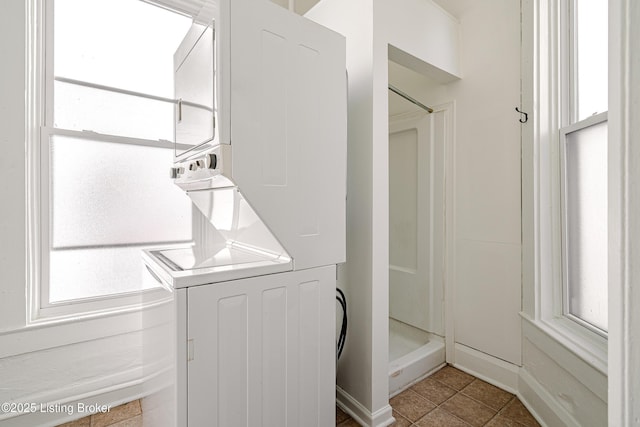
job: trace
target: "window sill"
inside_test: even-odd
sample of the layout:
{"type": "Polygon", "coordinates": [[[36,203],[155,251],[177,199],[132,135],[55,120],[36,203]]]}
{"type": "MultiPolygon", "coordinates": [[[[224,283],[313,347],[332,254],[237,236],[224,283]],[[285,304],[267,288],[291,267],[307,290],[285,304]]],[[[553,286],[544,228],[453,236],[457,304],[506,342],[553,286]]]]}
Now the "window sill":
{"type": "Polygon", "coordinates": [[[608,371],[608,343],[607,339],[593,332],[587,330],[583,327],[568,319],[563,318],[541,319],[534,319],[524,313],[520,313],[522,318],[531,326],[541,332],[588,365],[602,374],[606,376],[608,371]]]}
{"type": "Polygon", "coordinates": [[[112,336],[141,332],[148,329],[174,322],[174,310],[172,294],[168,298],[165,290],[165,297],[132,306],[96,312],[47,318],[41,318],[20,328],[0,333],[0,359],[7,357],[44,350],[55,347],[65,346],[112,336]]]}
{"type": "Polygon", "coordinates": [[[33,312],[31,321],[28,323],[28,327],[35,327],[41,324],[53,324],[69,322],[77,322],[81,320],[109,317],[129,313],[135,313],[160,304],[166,303],[172,300],[172,296],[171,292],[164,288],[155,288],[133,293],[117,296],[99,298],[94,301],[90,300],[85,301],[81,300],[69,301],[62,304],[45,307],[39,309],[33,312]]]}

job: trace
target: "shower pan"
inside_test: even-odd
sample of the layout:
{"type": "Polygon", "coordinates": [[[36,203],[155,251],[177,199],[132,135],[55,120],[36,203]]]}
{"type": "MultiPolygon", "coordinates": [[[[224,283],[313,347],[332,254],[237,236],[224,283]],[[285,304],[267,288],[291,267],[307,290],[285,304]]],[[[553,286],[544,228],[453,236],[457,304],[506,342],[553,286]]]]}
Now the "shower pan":
{"type": "Polygon", "coordinates": [[[389,322],[389,392],[390,396],[397,394],[421,379],[443,366],[445,359],[445,350],[443,338],[412,326],[398,321],[390,317],[389,322]]]}

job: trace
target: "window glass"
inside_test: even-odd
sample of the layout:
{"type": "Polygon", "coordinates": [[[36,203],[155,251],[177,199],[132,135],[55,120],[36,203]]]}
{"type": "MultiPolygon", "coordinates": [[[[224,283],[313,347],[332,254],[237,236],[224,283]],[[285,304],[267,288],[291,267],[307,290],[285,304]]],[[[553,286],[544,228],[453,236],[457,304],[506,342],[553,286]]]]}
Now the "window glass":
{"type": "Polygon", "coordinates": [[[608,279],[607,274],[608,257],[607,214],[608,201],[607,193],[607,121],[566,134],[565,157],[565,205],[566,227],[565,236],[567,288],[568,298],[566,302],[568,313],[590,324],[603,331],[607,331],[608,319],[608,279]]]}
{"type": "Polygon", "coordinates": [[[54,250],[50,252],[49,293],[48,303],[52,304],[75,300],[124,294],[143,290],[158,286],[156,282],[143,281],[144,267],[140,254],[142,247],[133,247],[98,247],[54,250]]]}
{"type": "Polygon", "coordinates": [[[172,149],[88,140],[57,135],[52,137],[50,147],[50,203],[51,244],[49,255],[48,304],[71,300],[120,294],[146,289],[142,277],[143,267],[140,250],[169,242],[191,241],[191,204],[187,196],[168,179],[167,166],[172,160],[172,149]]]}
{"type": "Polygon", "coordinates": [[[105,142],[61,136],[53,136],[51,141],[50,168],[50,192],[52,248],[119,245],[191,240],[191,203],[185,192],[173,184],[168,175],[168,169],[172,162],[172,149],[120,143],[105,142]]]}
{"type": "Polygon", "coordinates": [[[608,111],[608,0],[576,0],[575,5],[577,14],[575,23],[576,27],[577,69],[577,121],[582,120],[597,113],[608,111]]]}
{"type": "Polygon", "coordinates": [[[138,0],[55,0],[54,23],[54,75],[62,77],[160,96],[173,98],[173,55],[191,24],[191,19],[138,0]]]}
{"type": "MultiPolygon", "coordinates": [[[[177,13],[137,0],[55,0],[47,5],[53,5],[53,45],[53,74],[48,74],[47,99],[53,99],[53,129],[45,130],[51,137],[44,141],[41,153],[48,163],[48,184],[44,185],[43,200],[50,210],[43,218],[44,241],[50,244],[43,249],[43,271],[42,306],[135,292],[159,285],[143,279],[142,249],[160,246],[165,247],[192,240],[191,202],[184,192],[174,185],[167,172],[173,161],[173,145],[158,143],[158,139],[174,140],[174,78],[173,55],[191,25],[191,19],[177,13]],[[97,136],[84,130],[107,135],[97,136]]],[[[117,299],[104,306],[117,306],[117,299]]]]}
{"type": "Polygon", "coordinates": [[[174,128],[173,124],[175,104],[146,98],[97,89],[56,81],[54,85],[55,95],[55,116],[54,127],[81,131],[90,130],[99,133],[137,138],[173,141],[174,135],[174,128]]]}

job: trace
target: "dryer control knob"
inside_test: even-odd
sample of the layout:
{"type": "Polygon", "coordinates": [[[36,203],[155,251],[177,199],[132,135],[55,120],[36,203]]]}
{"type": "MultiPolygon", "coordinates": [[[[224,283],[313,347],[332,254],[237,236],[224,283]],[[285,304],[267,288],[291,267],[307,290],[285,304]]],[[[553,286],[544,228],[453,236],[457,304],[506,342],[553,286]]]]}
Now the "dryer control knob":
{"type": "Polygon", "coordinates": [[[208,161],[208,168],[211,169],[216,169],[217,167],[217,155],[212,153],[210,155],[209,153],[207,157],[208,161]]]}

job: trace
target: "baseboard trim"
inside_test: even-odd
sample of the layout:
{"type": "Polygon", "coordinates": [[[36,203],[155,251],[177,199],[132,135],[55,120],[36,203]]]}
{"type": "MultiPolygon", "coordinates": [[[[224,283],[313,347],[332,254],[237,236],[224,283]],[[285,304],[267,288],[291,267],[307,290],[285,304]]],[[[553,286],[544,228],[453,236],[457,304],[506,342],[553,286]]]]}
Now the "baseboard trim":
{"type": "Polygon", "coordinates": [[[361,425],[368,427],[386,427],[392,425],[395,421],[392,414],[392,409],[389,404],[373,413],[339,386],[336,386],[336,400],[339,407],[361,425]]]}
{"type": "Polygon", "coordinates": [[[143,378],[139,376],[140,368],[131,371],[138,373],[138,379],[113,384],[109,386],[103,386],[89,392],[80,388],[74,393],[71,388],[65,390],[68,396],[63,398],[64,393],[59,390],[46,396],[41,394],[21,399],[23,403],[29,402],[47,402],[43,408],[48,408],[42,411],[39,403],[36,408],[36,412],[16,413],[5,413],[0,415],[0,423],[4,427],[29,427],[38,426],[45,427],[54,426],[79,419],[92,414],[89,410],[93,408],[106,407],[113,407],[148,396],[170,385],[172,371],[166,369],[143,378]],[[84,408],[85,412],[80,412],[80,408],[84,408]]]}
{"type": "Polygon", "coordinates": [[[539,382],[524,369],[521,369],[517,396],[530,412],[543,427],[553,426],[580,427],[580,425],[551,395],[539,382]]]}
{"type": "Polygon", "coordinates": [[[55,407],[53,412],[37,412],[18,415],[14,417],[2,420],[3,427],[31,427],[35,426],[48,427],[55,426],[82,418],[92,413],[79,413],[78,409],[80,405],[105,405],[113,407],[120,404],[136,400],[144,396],[146,389],[142,383],[139,383],[108,391],[103,391],[90,397],[68,401],[55,407]]]}
{"type": "Polygon", "coordinates": [[[469,347],[456,343],[454,349],[455,353],[453,365],[457,368],[485,381],[512,393],[516,395],[518,388],[520,367],[469,347]]]}

